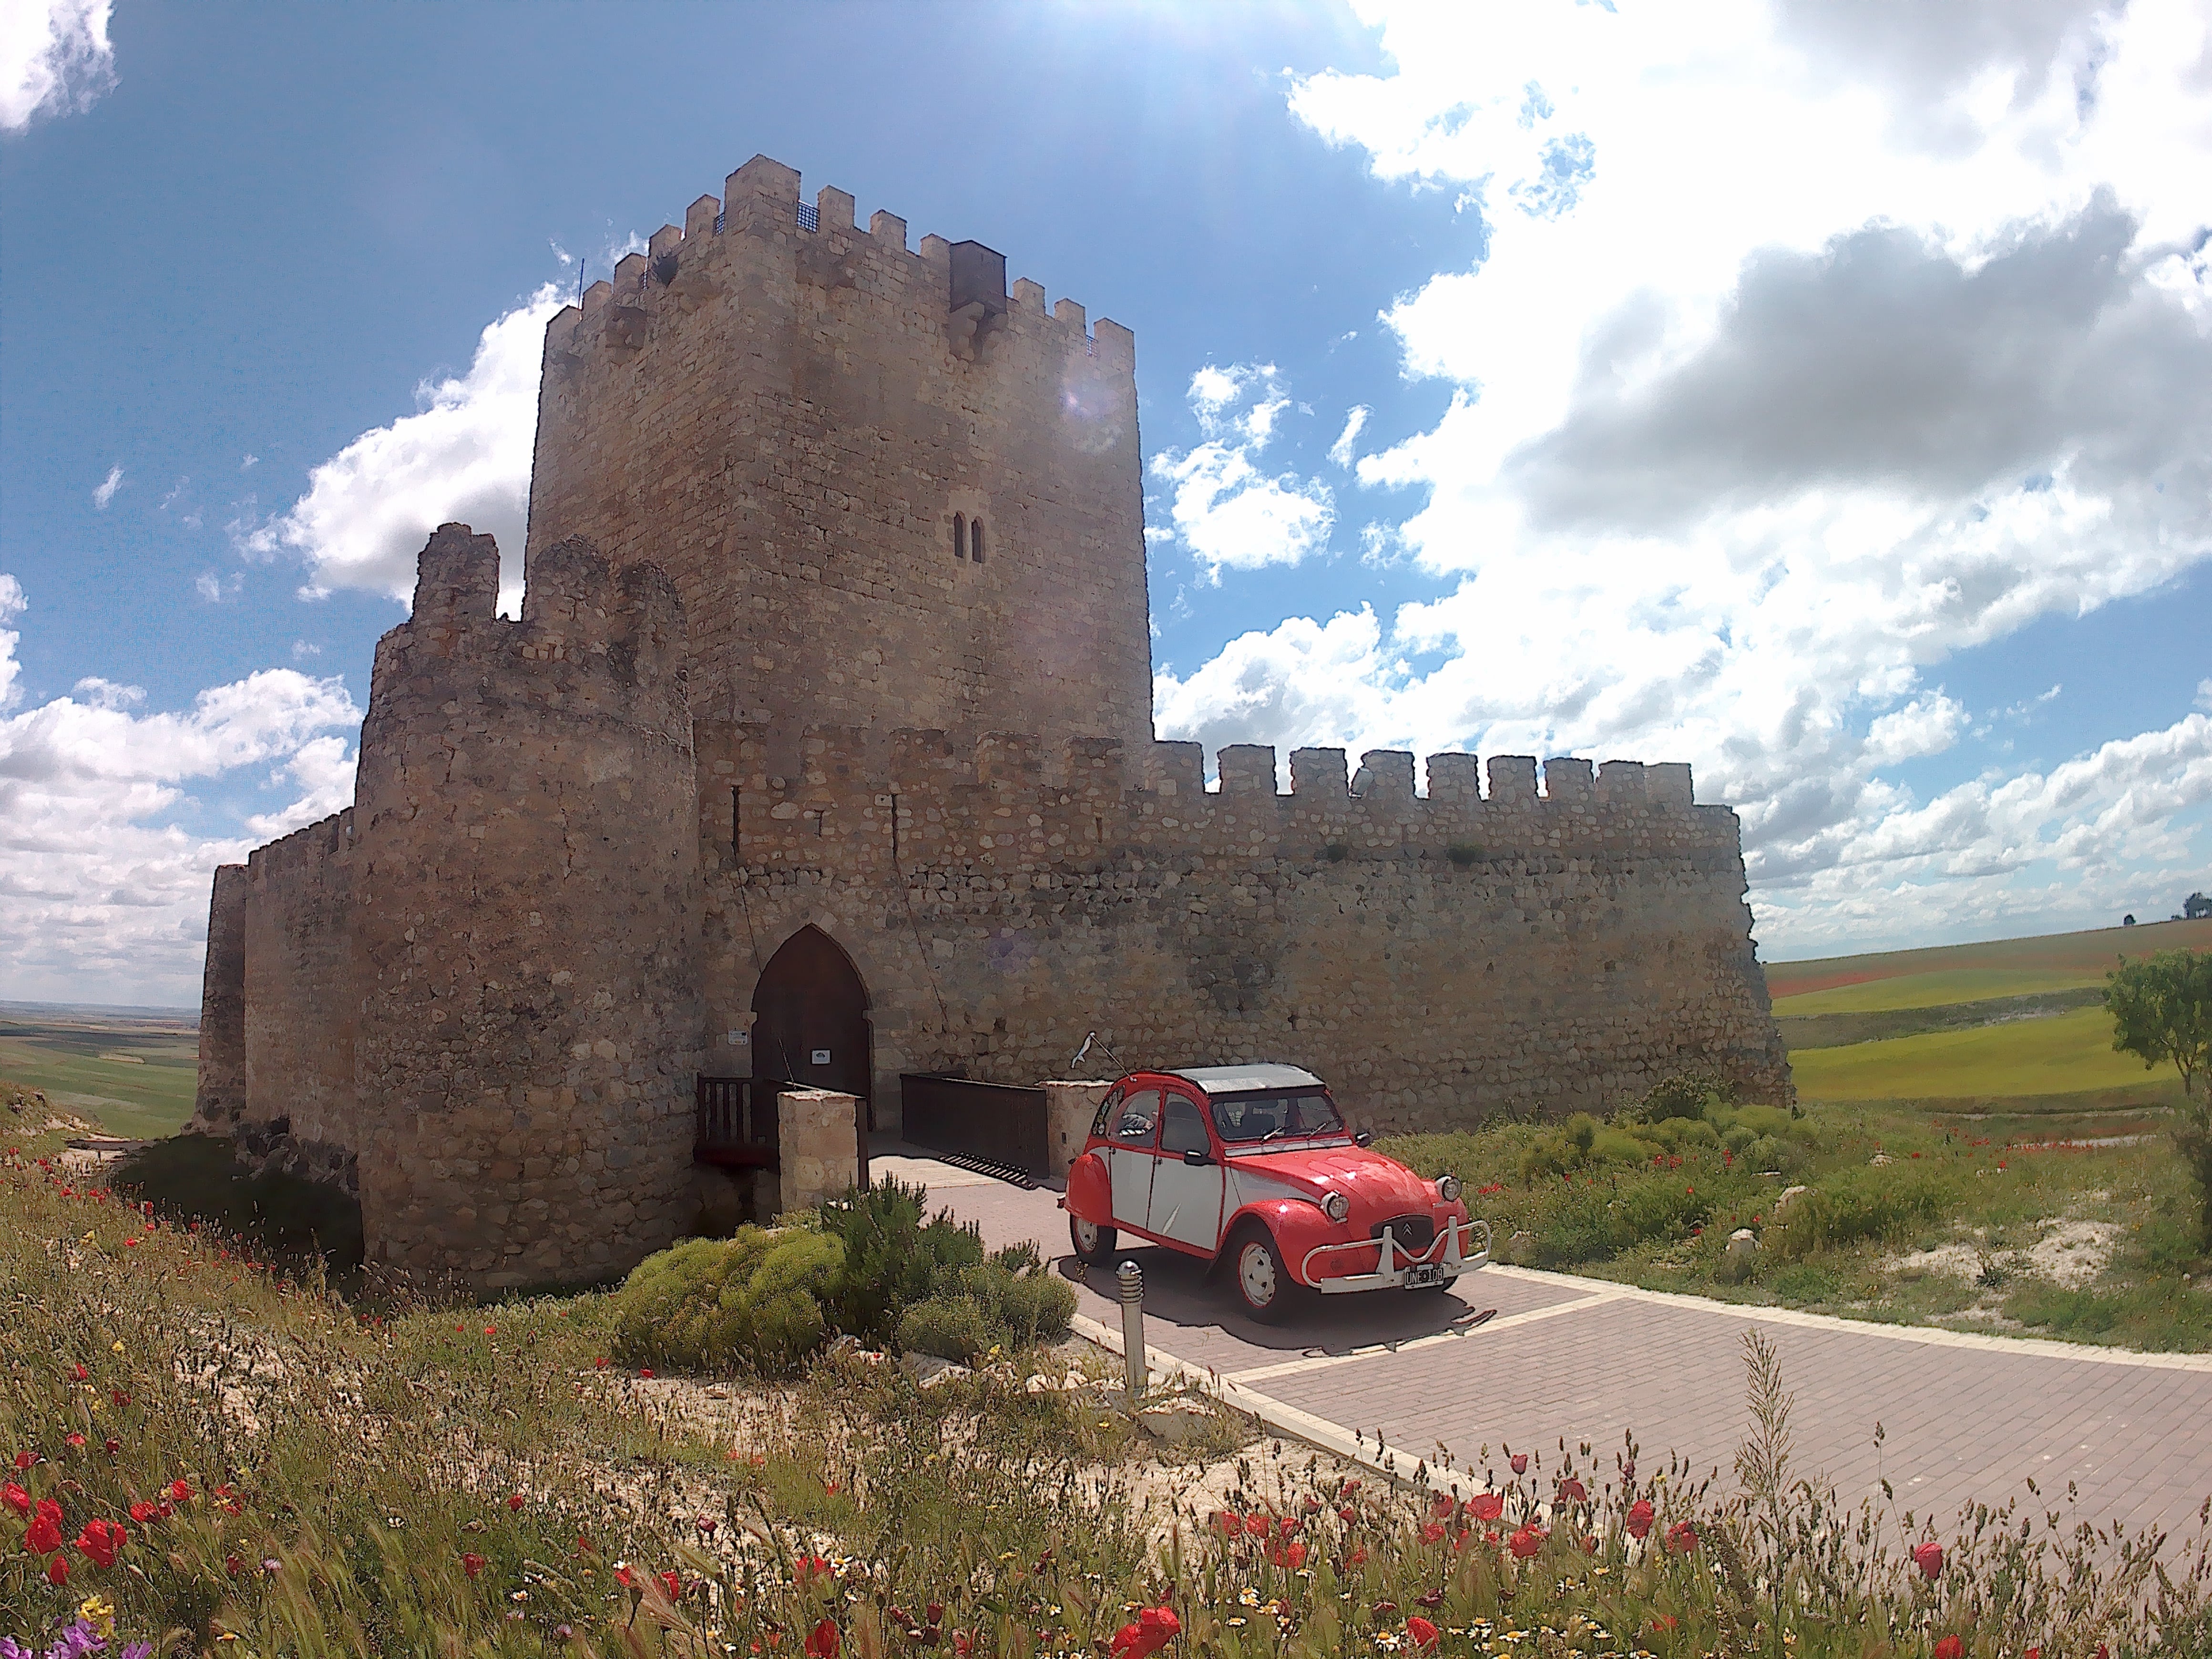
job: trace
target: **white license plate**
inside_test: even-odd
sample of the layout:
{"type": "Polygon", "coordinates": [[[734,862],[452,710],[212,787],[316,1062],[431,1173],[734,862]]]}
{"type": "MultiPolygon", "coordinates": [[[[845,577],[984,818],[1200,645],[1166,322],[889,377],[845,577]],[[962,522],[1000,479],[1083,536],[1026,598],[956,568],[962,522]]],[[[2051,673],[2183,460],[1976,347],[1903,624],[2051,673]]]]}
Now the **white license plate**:
{"type": "Polygon", "coordinates": [[[1419,1289],[1436,1286],[1442,1282],[1442,1268],[1440,1264],[1417,1264],[1407,1267],[1405,1287],[1408,1289],[1419,1289]]]}

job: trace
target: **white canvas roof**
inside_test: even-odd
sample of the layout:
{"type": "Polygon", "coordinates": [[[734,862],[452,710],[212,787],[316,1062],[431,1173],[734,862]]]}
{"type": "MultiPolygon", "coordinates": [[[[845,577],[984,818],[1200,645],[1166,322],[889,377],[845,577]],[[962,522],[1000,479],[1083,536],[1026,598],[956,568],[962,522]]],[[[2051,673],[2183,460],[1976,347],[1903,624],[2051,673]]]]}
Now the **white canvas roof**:
{"type": "Polygon", "coordinates": [[[1322,1079],[1302,1068],[1279,1063],[1257,1062],[1234,1066],[1177,1068],[1173,1074],[1197,1085],[1209,1095],[1261,1091],[1308,1090],[1323,1087],[1322,1079]]]}

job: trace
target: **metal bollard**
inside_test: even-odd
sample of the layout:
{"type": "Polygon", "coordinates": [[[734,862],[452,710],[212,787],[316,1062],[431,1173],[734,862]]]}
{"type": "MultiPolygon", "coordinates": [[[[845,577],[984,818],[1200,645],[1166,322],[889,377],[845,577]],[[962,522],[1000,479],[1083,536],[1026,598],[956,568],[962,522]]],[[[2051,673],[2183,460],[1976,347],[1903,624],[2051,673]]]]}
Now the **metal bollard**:
{"type": "Polygon", "coordinates": [[[1140,1401],[1149,1385],[1142,1307],[1144,1275],[1135,1261],[1124,1260],[1117,1273],[1121,1304],[1127,1385],[1132,1408],[1140,1401]]]}

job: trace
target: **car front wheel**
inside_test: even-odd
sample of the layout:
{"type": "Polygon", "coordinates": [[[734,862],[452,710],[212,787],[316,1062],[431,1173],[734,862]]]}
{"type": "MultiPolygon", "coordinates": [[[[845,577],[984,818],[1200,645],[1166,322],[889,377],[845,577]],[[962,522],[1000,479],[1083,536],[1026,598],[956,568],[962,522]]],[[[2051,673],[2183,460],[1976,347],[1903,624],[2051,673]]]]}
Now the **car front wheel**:
{"type": "Polygon", "coordinates": [[[1117,1243],[1117,1234],[1115,1229],[1070,1215],[1071,1242],[1074,1255],[1086,1265],[1094,1267],[1109,1265],[1117,1243]]]}
{"type": "Polygon", "coordinates": [[[1256,1226],[1239,1234],[1232,1244],[1230,1265],[1234,1276],[1237,1291],[1247,1312],[1255,1320],[1267,1323],[1277,1322],[1286,1315],[1297,1289],[1270,1233],[1256,1226]]]}

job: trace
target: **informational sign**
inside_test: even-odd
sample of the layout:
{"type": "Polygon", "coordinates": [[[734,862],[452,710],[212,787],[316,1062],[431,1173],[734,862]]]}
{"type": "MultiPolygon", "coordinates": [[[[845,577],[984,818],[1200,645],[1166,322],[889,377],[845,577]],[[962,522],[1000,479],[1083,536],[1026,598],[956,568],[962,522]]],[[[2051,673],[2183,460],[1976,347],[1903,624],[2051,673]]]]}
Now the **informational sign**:
{"type": "Polygon", "coordinates": [[[817,1048],[811,1051],[811,1064],[817,1066],[824,1066],[830,1064],[831,1056],[830,1049],[817,1048]]]}

